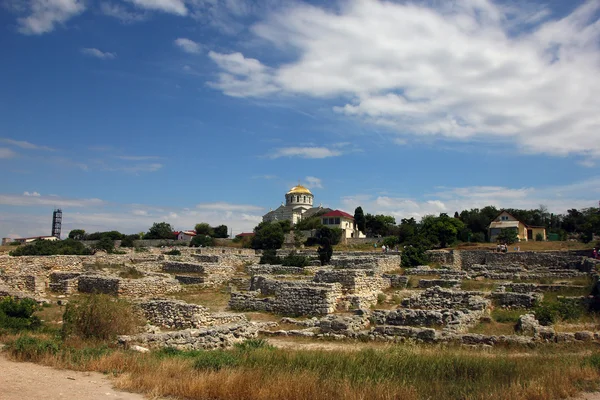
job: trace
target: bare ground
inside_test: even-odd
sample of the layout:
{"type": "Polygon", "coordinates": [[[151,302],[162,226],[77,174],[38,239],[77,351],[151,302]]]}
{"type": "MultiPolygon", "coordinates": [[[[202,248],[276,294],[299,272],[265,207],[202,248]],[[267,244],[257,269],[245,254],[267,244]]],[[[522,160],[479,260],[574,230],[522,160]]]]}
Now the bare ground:
{"type": "Polygon", "coordinates": [[[45,400],[63,400],[68,399],[91,400],[142,400],[147,399],[143,395],[120,391],[113,389],[110,379],[101,373],[93,372],[82,372],[67,370],[61,370],[31,363],[9,361],[4,354],[0,353],[0,400],[24,400],[28,399],[45,400]]]}

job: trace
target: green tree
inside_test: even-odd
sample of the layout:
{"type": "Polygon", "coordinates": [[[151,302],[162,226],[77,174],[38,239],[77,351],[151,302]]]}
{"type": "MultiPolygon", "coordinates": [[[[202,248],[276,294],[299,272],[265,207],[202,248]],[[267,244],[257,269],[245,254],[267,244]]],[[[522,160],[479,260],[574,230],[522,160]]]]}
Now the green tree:
{"type": "Polygon", "coordinates": [[[139,238],[137,234],[134,234],[130,235],[125,235],[121,241],[120,247],[127,247],[129,248],[134,247],[134,241],[138,239],[139,238]]]}
{"type": "Polygon", "coordinates": [[[164,222],[154,223],[147,233],[144,238],[147,239],[175,239],[172,226],[168,223],[164,222]]]}
{"type": "Polygon", "coordinates": [[[74,229],[69,232],[68,238],[76,240],[84,240],[86,235],[85,230],[81,229],[74,229]]]}
{"type": "Polygon", "coordinates": [[[389,236],[396,223],[395,218],[391,216],[381,215],[376,215],[366,214],[365,219],[367,224],[365,224],[367,233],[371,236],[379,237],[380,236],[389,236]]]}
{"type": "Polygon", "coordinates": [[[314,216],[312,217],[300,220],[295,226],[294,229],[297,231],[309,230],[318,229],[323,226],[321,220],[322,219],[318,216],[314,216]]]}
{"type": "Polygon", "coordinates": [[[318,249],[317,251],[321,265],[323,266],[329,264],[330,261],[332,257],[333,251],[332,245],[329,239],[329,238],[326,237],[321,240],[321,245],[318,249]]]}
{"type": "Polygon", "coordinates": [[[199,223],[195,225],[195,230],[198,235],[205,235],[212,236],[214,235],[214,231],[212,227],[207,223],[199,223]]]}
{"type": "Polygon", "coordinates": [[[463,222],[458,219],[450,218],[447,214],[443,213],[439,217],[431,216],[427,216],[422,219],[422,230],[425,237],[431,242],[438,245],[443,248],[455,242],[458,238],[458,234],[464,227],[463,222]]]}
{"type": "Polygon", "coordinates": [[[325,226],[323,226],[317,230],[316,234],[319,244],[323,245],[325,238],[330,245],[336,245],[340,243],[342,236],[343,231],[339,228],[332,228],[325,226]]]}
{"type": "Polygon", "coordinates": [[[197,235],[191,239],[190,243],[190,247],[210,247],[214,245],[214,240],[211,236],[203,234],[199,234],[197,235]]]}
{"type": "Polygon", "coordinates": [[[501,230],[497,237],[497,241],[502,243],[511,244],[516,242],[519,240],[517,230],[514,228],[504,228],[506,229],[501,229],[501,230]]]}
{"type": "Polygon", "coordinates": [[[227,238],[229,237],[228,228],[226,225],[220,225],[216,227],[215,226],[213,237],[216,238],[227,238]]]}
{"type": "Polygon", "coordinates": [[[112,253],[114,250],[114,242],[110,237],[106,236],[104,236],[94,244],[93,249],[106,251],[108,253],[112,253]]]}
{"type": "Polygon", "coordinates": [[[410,219],[402,219],[398,231],[398,238],[400,243],[408,243],[412,241],[418,234],[419,227],[415,219],[411,217],[410,219]]]}
{"type": "Polygon", "coordinates": [[[354,215],[354,219],[356,226],[358,230],[364,233],[366,232],[366,219],[363,210],[361,206],[358,206],[355,210],[354,215]]]}
{"type": "Polygon", "coordinates": [[[271,250],[280,249],[284,241],[284,231],[281,224],[278,222],[261,222],[254,230],[255,235],[252,240],[252,248],[256,249],[271,250]]]}

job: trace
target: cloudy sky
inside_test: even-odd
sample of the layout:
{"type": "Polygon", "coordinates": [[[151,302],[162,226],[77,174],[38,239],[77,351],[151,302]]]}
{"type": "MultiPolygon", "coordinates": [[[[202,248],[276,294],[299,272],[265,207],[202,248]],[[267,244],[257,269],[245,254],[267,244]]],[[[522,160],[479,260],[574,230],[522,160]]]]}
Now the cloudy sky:
{"type": "Polygon", "coordinates": [[[199,222],[228,225],[234,233],[251,230],[265,212],[280,205],[285,192],[299,181],[311,188],[318,204],[351,212],[359,204],[369,213],[385,213],[400,218],[486,206],[536,208],[543,203],[553,212],[598,205],[600,191],[600,1],[433,0],[413,1],[345,0],[340,1],[246,0],[0,0],[0,236],[50,235],[52,208],[61,207],[64,213],[63,236],[76,227],[92,231],[116,229],[128,233],[148,230],[152,222],[169,221],[177,229],[189,229],[199,222]]]}

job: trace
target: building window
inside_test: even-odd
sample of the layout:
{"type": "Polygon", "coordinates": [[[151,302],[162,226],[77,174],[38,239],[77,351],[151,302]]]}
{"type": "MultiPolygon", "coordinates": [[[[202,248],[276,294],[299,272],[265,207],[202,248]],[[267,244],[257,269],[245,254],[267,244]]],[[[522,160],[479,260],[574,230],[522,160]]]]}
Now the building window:
{"type": "Polygon", "coordinates": [[[335,224],[338,225],[340,224],[340,218],[335,218],[335,224]]]}

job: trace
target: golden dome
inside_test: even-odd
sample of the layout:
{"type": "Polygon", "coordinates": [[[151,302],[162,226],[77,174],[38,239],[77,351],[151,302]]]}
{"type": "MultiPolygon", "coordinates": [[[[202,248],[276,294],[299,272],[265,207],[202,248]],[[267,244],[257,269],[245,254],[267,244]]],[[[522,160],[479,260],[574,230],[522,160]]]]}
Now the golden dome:
{"type": "Polygon", "coordinates": [[[287,194],[308,194],[312,195],[312,194],[309,189],[299,184],[291,189],[287,194]]]}

